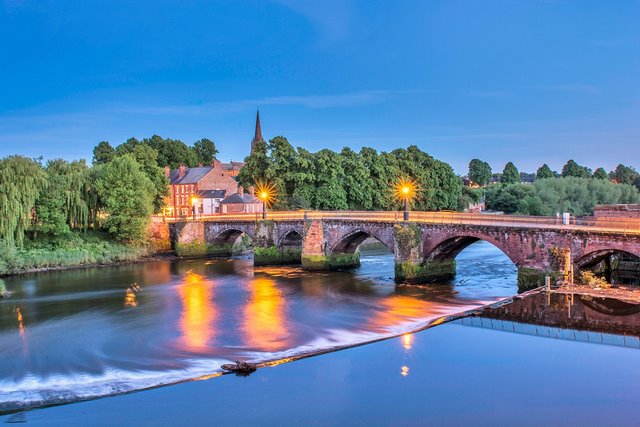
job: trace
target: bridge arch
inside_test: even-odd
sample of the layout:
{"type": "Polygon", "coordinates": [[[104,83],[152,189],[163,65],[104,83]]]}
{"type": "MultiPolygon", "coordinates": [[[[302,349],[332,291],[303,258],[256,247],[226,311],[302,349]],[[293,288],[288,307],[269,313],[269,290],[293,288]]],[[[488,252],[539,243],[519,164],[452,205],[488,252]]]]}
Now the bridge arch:
{"type": "Polygon", "coordinates": [[[574,265],[579,269],[583,269],[593,267],[601,262],[606,260],[613,255],[618,254],[634,259],[640,262],[640,253],[635,253],[624,250],[611,248],[609,249],[603,249],[595,250],[586,254],[582,255],[581,257],[574,261],[574,265]]]}
{"type": "Polygon", "coordinates": [[[425,242],[425,260],[430,261],[436,261],[453,260],[464,250],[473,244],[482,241],[487,242],[502,252],[517,267],[521,266],[519,258],[517,254],[513,254],[503,243],[487,236],[468,235],[464,234],[458,236],[446,238],[436,243],[429,242],[425,242]]]}
{"type": "Polygon", "coordinates": [[[247,230],[240,228],[231,227],[222,230],[215,234],[213,238],[214,242],[223,243],[231,243],[236,242],[238,238],[242,235],[246,235],[253,240],[254,236],[247,230]]]}
{"type": "Polygon", "coordinates": [[[303,243],[303,236],[301,232],[295,229],[287,229],[282,235],[277,243],[277,248],[289,248],[293,247],[297,248],[301,248],[303,243]]]}
{"type": "Polygon", "coordinates": [[[330,248],[330,252],[338,254],[342,253],[349,254],[354,254],[362,243],[369,238],[373,238],[385,246],[388,250],[392,252],[394,251],[393,244],[383,237],[370,230],[367,231],[359,228],[358,229],[352,230],[341,236],[334,245],[330,248]]]}

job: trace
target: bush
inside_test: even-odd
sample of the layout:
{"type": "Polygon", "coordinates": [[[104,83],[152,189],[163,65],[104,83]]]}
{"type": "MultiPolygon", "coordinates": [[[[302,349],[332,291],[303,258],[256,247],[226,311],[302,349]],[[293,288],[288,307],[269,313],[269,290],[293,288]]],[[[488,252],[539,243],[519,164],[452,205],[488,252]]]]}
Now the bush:
{"type": "Polygon", "coordinates": [[[592,287],[593,288],[598,288],[607,289],[611,287],[611,284],[609,283],[603,278],[596,276],[593,272],[588,270],[583,270],[585,271],[581,271],[579,276],[580,284],[592,287]]]}

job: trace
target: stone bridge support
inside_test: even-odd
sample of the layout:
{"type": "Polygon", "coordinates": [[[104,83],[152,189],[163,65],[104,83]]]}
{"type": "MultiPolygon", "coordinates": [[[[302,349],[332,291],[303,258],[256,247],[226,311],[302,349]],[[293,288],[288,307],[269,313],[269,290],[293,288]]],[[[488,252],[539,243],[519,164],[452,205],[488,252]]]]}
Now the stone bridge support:
{"type": "Polygon", "coordinates": [[[317,271],[334,270],[354,268],[360,266],[360,254],[356,251],[357,245],[351,250],[347,250],[344,252],[334,252],[329,240],[332,230],[327,228],[323,220],[306,220],[304,223],[304,229],[301,261],[304,269],[311,271],[317,271]]]}
{"type": "Polygon", "coordinates": [[[254,265],[258,266],[277,265],[300,264],[302,251],[302,231],[298,225],[294,223],[282,222],[276,222],[268,220],[262,220],[256,223],[255,236],[253,243],[254,259],[254,265]]]}
{"type": "Polygon", "coordinates": [[[456,267],[455,258],[426,260],[424,254],[424,237],[425,231],[417,224],[395,224],[394,229],[395,279],[397,282],[414,283],[425,283],[452,279],[456,273],[456,267]]]}

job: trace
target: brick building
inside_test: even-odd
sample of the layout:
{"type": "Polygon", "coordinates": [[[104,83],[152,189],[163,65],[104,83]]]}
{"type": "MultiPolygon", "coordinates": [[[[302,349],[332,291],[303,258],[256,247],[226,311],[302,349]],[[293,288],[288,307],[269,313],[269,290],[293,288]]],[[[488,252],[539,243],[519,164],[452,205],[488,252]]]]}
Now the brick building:
{"type": "Polygon", "coordinates": [[[220,213],[261,213],[263,210],[263,203],[259,198],[255,196],[253,187],[249,187],[248,195],[244,193],[242,186],[238,186],[238,192],[230,195],[220,202],[220,213]]]}
{"type": "Polygon", "coordinates": [[[214,161],[212,165],[189,168],[182,164],[177,170],[170,171],[168,167],[165,167],[165,175],[169,178],[170,184],[170,194],[166,201],[165,210],[165,215],[170,216],[187,216],[193,214],[194,204],[196,209],[196,214],[204,214],[204,207],[202,197],[202,193],[209,190],[219,190],[223,192],[224,196],[236,193],[238,189],[238,183],[220,161],[214,161]]]}
{"type": "MultiPolygon", "coordinates": [[[[237,184],[236,178],[245,162],[235,162],[223,163],[216,160],[209,166],[200,166],[191,168],[181,165],[178,169],[171,171],[167,165],[165,169],[165,174],[170,180],[170,193],[165,202],[164,215],[172,217],[183,217],[195,214],[209,214],[233,212],[262,212],[262,204],[253,194],[252,188],[250,194],[244,194],[241,187],[237,184]],[[222,204],[227,199],[227,203],[222,204]]],[[[251,145],[252,152],[256,143],[263,139],[261,129],[259,110],[256,116],[255,132],[251,145]]]]}

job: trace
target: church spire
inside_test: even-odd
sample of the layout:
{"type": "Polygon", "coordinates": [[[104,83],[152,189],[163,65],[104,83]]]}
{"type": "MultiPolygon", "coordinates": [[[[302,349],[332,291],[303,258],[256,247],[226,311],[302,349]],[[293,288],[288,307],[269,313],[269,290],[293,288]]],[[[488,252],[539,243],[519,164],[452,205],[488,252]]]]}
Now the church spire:
{"type": "Polygon", "coordinates": [[[261,128],[259,110],[257,110],[255,129],[255,132],[254,137],[251,143],[251,151],[252,153],[255,147],[255,146],[258,141],[262,141],[263,139],[261,128]]]}

